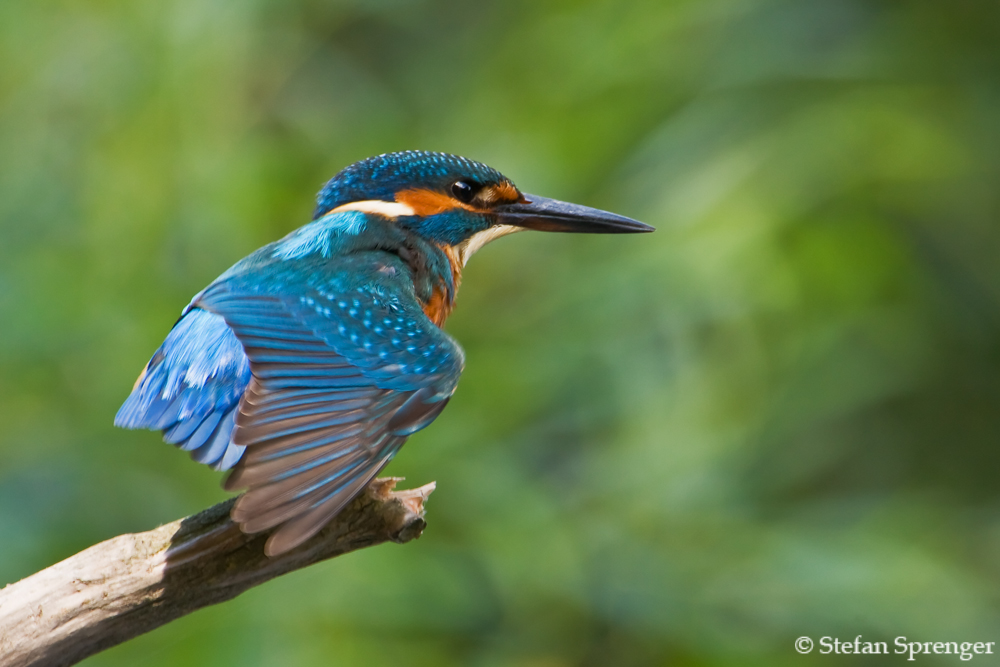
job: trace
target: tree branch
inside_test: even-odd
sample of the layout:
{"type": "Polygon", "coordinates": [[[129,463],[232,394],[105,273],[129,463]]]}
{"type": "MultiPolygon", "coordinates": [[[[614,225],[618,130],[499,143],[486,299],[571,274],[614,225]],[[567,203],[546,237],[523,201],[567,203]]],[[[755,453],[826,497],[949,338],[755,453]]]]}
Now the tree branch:
{"type": "Polygon", "coordinates": [[[316,536],[298,548],[274,558],[264,556],[263,546],[268,534],[246,535],[228,517],[235,498],[202,512],[143,533],[121,535],[91,547],[63,561],[0,590],[0,667],[66,666],[206,606],[228,600],[279,575],[355,550],[388,541],[403,543],[420,536],[424,528],[423,504],[434,488],[434,482],[414,490],[392,491],[399,478],[378,479],[316,536]]]}

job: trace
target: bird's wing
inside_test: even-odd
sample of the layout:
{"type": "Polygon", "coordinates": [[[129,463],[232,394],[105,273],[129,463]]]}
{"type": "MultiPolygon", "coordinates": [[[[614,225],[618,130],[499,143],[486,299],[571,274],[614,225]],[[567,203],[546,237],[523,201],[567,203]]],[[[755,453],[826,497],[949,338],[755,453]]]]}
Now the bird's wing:
{"type": "Polygon", "coordinates": [[[427,425],[440,413],[454,389],[465,361],[460,346],[423,315],[404,268],[397,258],[379,259],[384,253],[370,253],[371,257],[338,259],[339,270],[306,262],[286,262],[257,269],[212,285],[195,301],[198,306],[222,316],[238,337],[250,362],[252,378],[237,412],[233,443],[247,449],[226,483],[226,488],[249,488],[233,508],[233,517],[247,533],[282,526],[269,538],[266,550],[271,555],[287,551],[309,538],[365,487],[398,450],[409,435],[427,425]]]}
{"type": "Polygon", "coordinates": [[[250,380],[250,367],[241,344],[221,316],[196,308],[187,310],[152,357],[116,416],[115,425],[127,428],[148,428],[163,431],[164,440],[190,453],[193,459],[222,470],[232,467],[241,456],[243,448],[231,443],[237,405],[250,380]]]}

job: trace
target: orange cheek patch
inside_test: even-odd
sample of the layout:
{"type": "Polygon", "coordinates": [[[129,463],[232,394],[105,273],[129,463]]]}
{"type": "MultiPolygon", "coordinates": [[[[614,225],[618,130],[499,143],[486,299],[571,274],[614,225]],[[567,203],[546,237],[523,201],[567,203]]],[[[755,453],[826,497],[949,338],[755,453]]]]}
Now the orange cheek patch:
{"type": "Polygon", "coordinates": [[[446,194],[424,189],[412,189],[398,192],[394,198],[397,202],[408,206],[413,209],[415,215],[423,217],[434,215],[457,208],[463,208],[470,211],[475,209],[456,200],[446,194]]]}

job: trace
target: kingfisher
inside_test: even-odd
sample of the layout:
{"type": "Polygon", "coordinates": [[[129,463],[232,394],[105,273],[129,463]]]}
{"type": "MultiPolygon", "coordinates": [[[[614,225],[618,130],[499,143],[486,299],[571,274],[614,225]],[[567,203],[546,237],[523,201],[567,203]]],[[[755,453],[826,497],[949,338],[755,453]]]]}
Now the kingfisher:
{"type": "Polygon", "coordinates": [[[189,452],[194,461],[230,471],[223,484],[226,490],[247,489],[232,507],[231,518],[248,534],[274,530],[265,543],[265,553],[272,557],[291,550],[315,534],[369,484],[412,434],[428,426],[448,404],[464,366],[464,352],[442,328],[453,308],[463,268],[471,255],[490,241],[523,229],[564,232],[629,233],[654,231],[652,226],[608,212],[524,193],[498,171],[479,162],[446,153],[407,150],[368,158],[340,170],[319,192],[312,221],[237,262],[192,299],[143,370],[115,419],[117,427],[161,430],[165,441],[189,452]]]}

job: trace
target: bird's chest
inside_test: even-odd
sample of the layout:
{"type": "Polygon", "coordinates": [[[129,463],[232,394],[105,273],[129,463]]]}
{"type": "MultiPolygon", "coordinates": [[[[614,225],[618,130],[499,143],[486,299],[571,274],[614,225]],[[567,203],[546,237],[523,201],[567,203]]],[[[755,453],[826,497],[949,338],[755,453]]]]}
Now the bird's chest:
{"type": "Polygon", "coordinates": [[[445,245],[440,247],[442,253],[447,259],[450,276],[440,274],[430,279],[426,298],[421,299],[422,308],[427,317],[439,327],[443,326],[453,309],[458,288],[460,283],[462,264],[459,256],[454,247],[445,245]]]}
{"type": "Polygon", "coordinates": [[[438,327],[442,327],[453,309],[454,302],[449,300],[443,289],[435,288],[432,293],[431,297],[427,301],[422,303],[422,309],[429,319],[438,327]]]}

